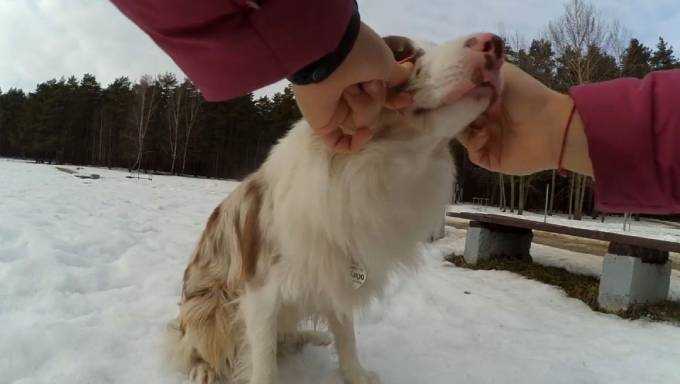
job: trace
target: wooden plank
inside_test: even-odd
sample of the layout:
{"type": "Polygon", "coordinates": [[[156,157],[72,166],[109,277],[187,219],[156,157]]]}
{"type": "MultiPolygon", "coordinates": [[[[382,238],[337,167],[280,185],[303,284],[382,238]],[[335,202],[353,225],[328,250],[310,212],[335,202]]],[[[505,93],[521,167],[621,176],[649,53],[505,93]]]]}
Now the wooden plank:
{"type": "Polygon", "coordinates": [[[464,212],[447,212],[447,216],[452,217],[495,224],[499,225],[551,232],[561,234],[631,245],[670,252],[680,252],[680,243],[635,236],[581,228],[577,228],[561,225],[516,218],[494,214],[487,214],[464,212]]]}

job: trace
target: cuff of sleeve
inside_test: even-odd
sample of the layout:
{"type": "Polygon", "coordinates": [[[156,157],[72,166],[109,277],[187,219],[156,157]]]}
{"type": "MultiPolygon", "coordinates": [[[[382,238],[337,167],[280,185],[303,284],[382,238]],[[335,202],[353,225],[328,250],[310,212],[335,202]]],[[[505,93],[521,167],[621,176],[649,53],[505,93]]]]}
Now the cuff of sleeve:
{"type": "Polygon", "coordinates": [[[304,85],[321,82],[330,76],[342,63],[352,49],[357,38],[360,29],[361,21],[359,13],[355,2],[354,12],[350,19],[344,34],[341,39],[338,45],[334,50],[289,76],[288,80],[297,85],[304,85]]]}

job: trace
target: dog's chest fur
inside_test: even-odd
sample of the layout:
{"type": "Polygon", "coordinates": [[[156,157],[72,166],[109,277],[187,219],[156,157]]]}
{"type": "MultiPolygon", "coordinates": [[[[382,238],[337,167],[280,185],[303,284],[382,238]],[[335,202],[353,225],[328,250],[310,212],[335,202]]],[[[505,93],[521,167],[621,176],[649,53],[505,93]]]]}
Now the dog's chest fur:
{"type": "Polygon", "coordinates": [[[351,156],[335,156],[328,153],[321,142],[312,135],[307,124],[301,121],[275,149],[260,172],[267,185],[261,217],[265,235],[272,241],[271,249],[281,256],[271,273],[281,280],[282,297],[285,301],[299,303],[313,311],[325,308],[347,313],[381,294],[390,275],[401,269],[414,269],[419,261],[418,243],[425,240],[440,222],[445,204],[449,199],[454,176],[453,166],[446,141],[425,138],[421,141],[387,142],[351,156]],[[351,265],[357,265],[366,272],[366,280],[360,288],[353,287],[350,272],[351,265]]]}

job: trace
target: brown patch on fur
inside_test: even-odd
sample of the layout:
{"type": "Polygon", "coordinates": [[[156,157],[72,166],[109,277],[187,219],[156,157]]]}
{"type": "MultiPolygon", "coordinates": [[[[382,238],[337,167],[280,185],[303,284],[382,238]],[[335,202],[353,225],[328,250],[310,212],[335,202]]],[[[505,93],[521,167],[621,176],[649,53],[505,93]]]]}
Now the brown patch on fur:
{"type": "Polygon", "coordinates": [[[494,52],[497,59],[501,59],[502,55],[504,51],[504,42],[501,38],[497,37],[493,37],[492,41],[494,48],[494,52]]]}
{"type": "Polygon", "coordinates": [[[473,37],[469,39],[464,43],[464,45],[466,48],[471,48],[477,44],[478,43],[478,39],[474,37],[473,37]]]}
{"type": "Polygon", "coordinates": [[[255,275],[259,252],[260,252],[261,238],[259,218],[262,202],[262,193],[260,184],[258,179],[254,178],[249,180],[245,186],[244,200],[248,201],[247,209],[243,226],[240,225],[240,214],[235,215],[234,222],[236,235],[241,255],[241,279],[248,280],[255,275]]]}
{"type": "Polygon", "coordinates": [[[190,269],[190,268],[191,263],[185,270],[183,276],[183,280],[181,296],[181,302],[185,301],[187,298],[187,284],[189,279],[190,269]]]}
{"type": "Polygon", "coordinates": [[[211,251],[214,256],[220,254],[221,244],[219,241],[215,241],[214,234],[217,233],[219,221],[221,214],[221,204],[214,209],[209,218],[199,241],[197,249],[184,274],[185,285],[188,279],[190,266],[199,265],[205,261],[202,256],[208,255],[208,247],[212,245],[213,249],[211,251]]]}
{"type": "Polygon", "coordinates": [[[215,226],[217,225],[218,219],[220,215],[220,205],[218,205],[213,211],[210,216],[207,223],[205,231],[210,233],[214,232],[215,226]]]}
{"type": "Polygon", "coordinates": [[[383,39],[392,52],[396,61],[401,61],[405,59],[410,58],[414,62],[419,58],[425,54],[424,50],[415,47],[413,42],[411,39],[401,36],[387,36],[383,38],[383,39]]]}
{"type": "Polygon", "coordinates": [[[493,70],[496,64],[496,62],[491,54],[486,54],[485,56],[484,54],[485,62],[485,68],[488,70],[493,70]]]}
{"type": "Polygon", "coordinates": [[[481,68],[477,67],[473,72],[471,78],[472,83],[478,85],[482,84],[484,81],[484,75],[481,68]]]}

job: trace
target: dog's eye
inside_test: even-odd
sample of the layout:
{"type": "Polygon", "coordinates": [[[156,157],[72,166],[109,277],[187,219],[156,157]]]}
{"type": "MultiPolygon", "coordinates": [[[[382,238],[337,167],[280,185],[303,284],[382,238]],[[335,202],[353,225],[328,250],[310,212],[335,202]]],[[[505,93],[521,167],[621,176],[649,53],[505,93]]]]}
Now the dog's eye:
{"type": "Polygon", "coordinates": [[[422,67],[420,67],[416,69],[416,76],[420,76],[420,75],[422,71],[422,67]]]}

